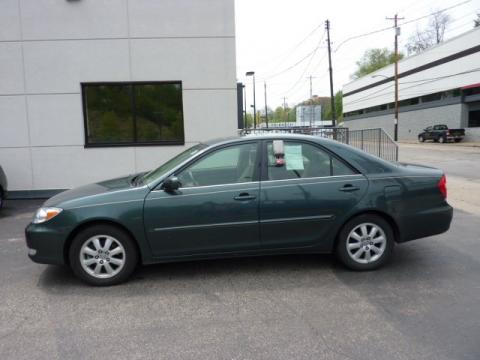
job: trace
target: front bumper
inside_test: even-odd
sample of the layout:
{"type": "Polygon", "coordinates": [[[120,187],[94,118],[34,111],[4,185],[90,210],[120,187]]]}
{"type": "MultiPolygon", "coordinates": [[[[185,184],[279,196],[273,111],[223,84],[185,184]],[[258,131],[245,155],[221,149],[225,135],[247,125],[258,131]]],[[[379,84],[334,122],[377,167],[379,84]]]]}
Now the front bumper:
{"type": "Polygon", "coordinates": [[[64,233],[50,228],[42,224],[36,224],[30,223],[25,230],[26,242],[28,249],[28,255],[31,260],[37,263],[45,264],[64,265],[65,263],[64,244],[65,246],[66,237],[64,233]]]}

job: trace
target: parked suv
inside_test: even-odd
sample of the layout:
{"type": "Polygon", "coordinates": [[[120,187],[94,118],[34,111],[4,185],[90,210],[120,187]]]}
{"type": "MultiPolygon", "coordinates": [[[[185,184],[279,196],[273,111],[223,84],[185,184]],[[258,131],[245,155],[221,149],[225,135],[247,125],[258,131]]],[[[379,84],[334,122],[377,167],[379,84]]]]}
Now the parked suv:
{"type": "Polygon", "coordinates": [[[449,129],[447,125],[435,125],[426,128],[423,132],[418,135],[418,139],[421,143],[427,140],[432,140],[435,142],[446,143],[444,142],[451,141],[460,142],[464,138],[465,134],[465,129],[449,129]]]}
{"type": "Polygon", "coordinates": [[[4,201],[6,197],[7,191],[7,181],[6,176],[1,166],[0,167],[0,208],[2,208],[4,201]]]}

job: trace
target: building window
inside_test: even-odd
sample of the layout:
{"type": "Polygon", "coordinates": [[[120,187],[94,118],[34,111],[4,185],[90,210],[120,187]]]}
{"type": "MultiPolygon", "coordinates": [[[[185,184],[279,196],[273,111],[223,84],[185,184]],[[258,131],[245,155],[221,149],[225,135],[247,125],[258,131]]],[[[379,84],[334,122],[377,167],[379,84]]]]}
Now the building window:
{"type": "Polygon", "coordinates": [[[184,132],[182,94],[181,82],[144,82],[134,83],[82,83],[82,92],[85,127],[85,146],[121,146],[144,145],[171,145],[184,144],[184,132]]]}
{"type": "Polygon", "coordinates": [[[480,110],[473,110],[468,112],[470,113],[469,114],[468,127],[480,127],[480,110]]]}

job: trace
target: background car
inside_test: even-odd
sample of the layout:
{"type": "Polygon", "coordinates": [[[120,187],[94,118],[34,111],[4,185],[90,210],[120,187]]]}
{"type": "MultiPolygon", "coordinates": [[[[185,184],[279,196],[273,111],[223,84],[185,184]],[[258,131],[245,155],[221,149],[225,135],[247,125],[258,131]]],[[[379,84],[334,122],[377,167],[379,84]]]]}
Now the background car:
{"type": "Polygon", "coordinates": [[[275,134],[230,139],[199,144],[185,151],[150,173],[100,182],[64,192],[50,199],[37,212],[33,221],[25,230],[30,259],[39,263],[68,264],[77,276],[93,285],[112,285],[126,280],[138,263],[145,264],[238,256],[295,253],[335,253],[344,265],[355,270],[373,270],[385,264],[391,256],[395,244],[448,231],[452,217],[452,208],[446,203],[446,180],[442,171],[428,167],[387,162],[346,145],[319,137],[275,134]]]}
{"type": "Polygon", "coordinates": [[[3,207],[5,199],[7,195],[7,191],[8,185],[6,176],[1,166],[0,167],[0,209],[3,207]]]}
{"type": "Polygon", "coordinates": [[[465,134],[465,129],[449,129],[447,125],[436,125],[425,128],[423,132],[418,135],[419,142],[423,142],[427,140],[432,140],[436,142],[444,143],[450,141],[460,142],[464,138],[465,134]]]}

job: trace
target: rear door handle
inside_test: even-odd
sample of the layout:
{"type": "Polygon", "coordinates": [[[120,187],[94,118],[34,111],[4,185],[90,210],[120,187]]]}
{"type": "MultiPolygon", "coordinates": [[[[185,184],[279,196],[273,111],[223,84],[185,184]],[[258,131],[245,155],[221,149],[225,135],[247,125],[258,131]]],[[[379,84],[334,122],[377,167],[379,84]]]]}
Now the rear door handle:
{"type": "Polygon", "coordinates": [[[251,195],[248,193],[240,193],[239,195],[234,197],[234,200],[241,201],[253,200],[256,199],[256,196],[251,195]]]}
{"type": "Polygon", "coordinates": [[[348,192],[356,191],[360,190],[360,188],[356,186],[350,185],[352,184],[347,184],[342,187],[338,189],[339,191],[348,192]]]}

